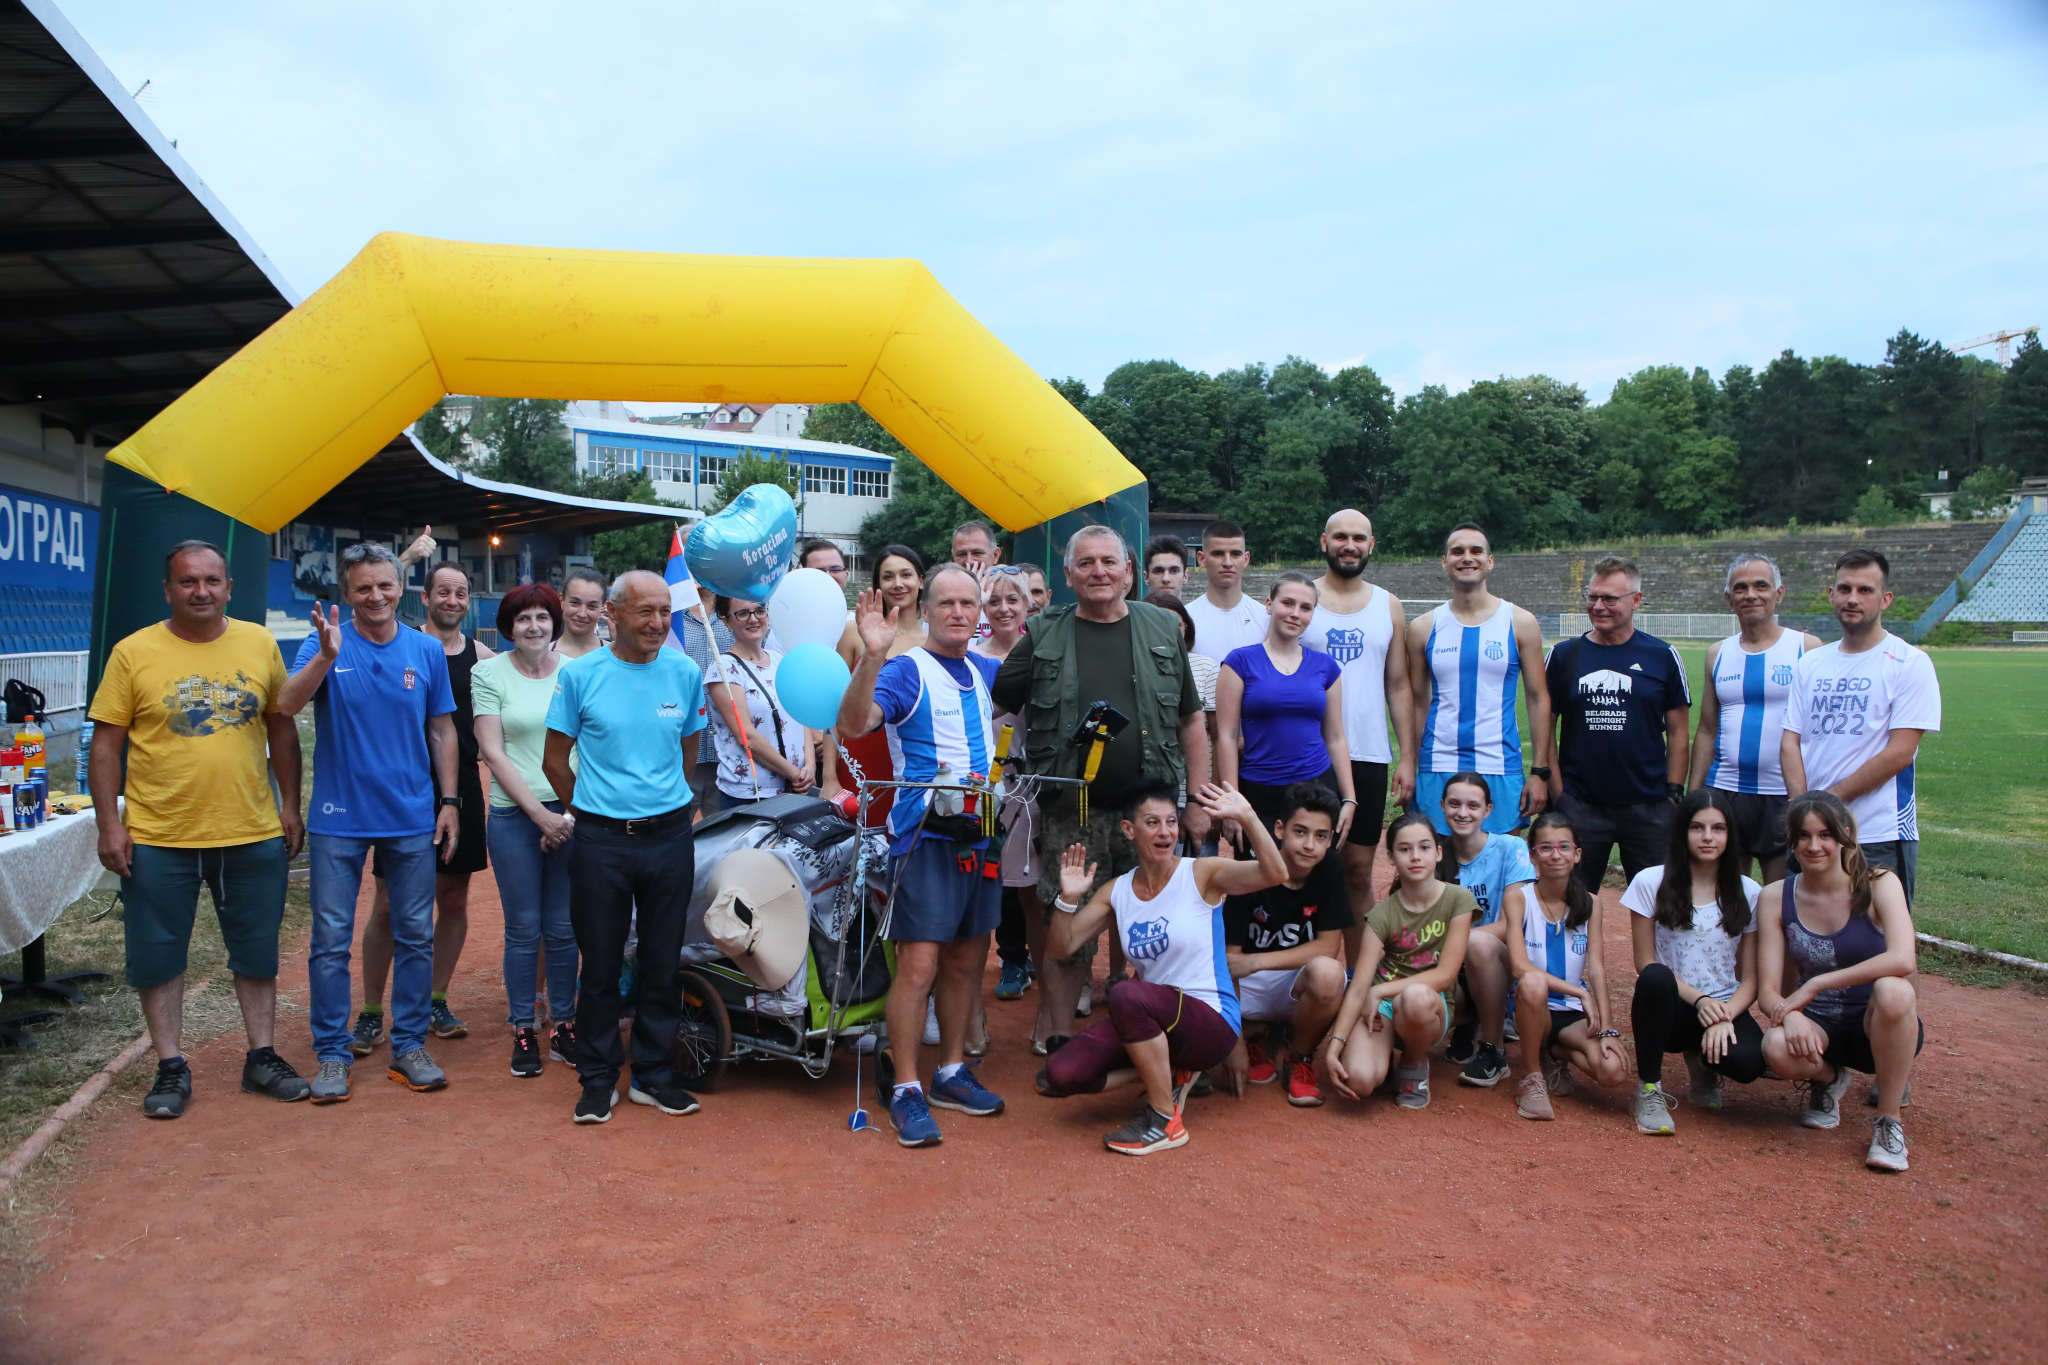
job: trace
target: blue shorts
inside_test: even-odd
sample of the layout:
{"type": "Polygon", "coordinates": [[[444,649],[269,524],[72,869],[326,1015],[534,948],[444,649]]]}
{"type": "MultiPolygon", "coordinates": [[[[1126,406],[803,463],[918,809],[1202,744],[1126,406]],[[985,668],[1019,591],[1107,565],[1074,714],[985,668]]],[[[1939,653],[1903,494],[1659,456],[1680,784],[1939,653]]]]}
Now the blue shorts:
{"type": "Polygon", "coordinates": [[[894,942],[966,942],[993,932],[1001,918],[1000,846],[964,852],[950,839],[926,838],[911,853],[892,860],[891,873],[897,885],[885,937],[894,942]]]}
{"type": "MultiPolygon", "coordinates": [[[[1492,799],[1492,808],[1481,827],[1486,833],[1511,833],[1526,823],[1520,813],[1520,803],[1525,779],[1512,775],[1486,775],[1485,780],[1492,799]]],[[[1416,778],[1416,791],[1409,808],[1427,815],[1440,835],[1449,836],[1450,830],[1442,814],[1442,794],[1455,773],[1419,773],[1416,778]]]]}

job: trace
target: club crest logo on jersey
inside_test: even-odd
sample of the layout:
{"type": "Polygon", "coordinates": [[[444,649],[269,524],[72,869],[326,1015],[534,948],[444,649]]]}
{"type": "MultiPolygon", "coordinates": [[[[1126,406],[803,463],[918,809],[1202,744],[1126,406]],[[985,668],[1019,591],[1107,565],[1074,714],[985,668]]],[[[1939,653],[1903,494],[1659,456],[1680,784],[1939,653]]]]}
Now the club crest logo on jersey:
{"type": "Polygon", "coordinates": [[[1787,687],[1792,684],[1794,677],[1794,667],[1790,664],[1782,664],[1773,665],[1770,675],[1771,682],[1776,686],[1787,687]]]}
{"type": "Polygon", "coordinates": [[[1342,629],[1331,629],[1326,632],[1326,651],[1330,657],[1341,665],[1346,665],[1361,658],[1364,652],[1364,633],[1362,629],[1346,628],[1342,629]]]}
{"type": "Polygon", "coordinates": [[[1587,953],[1589,940],[1588,931],[1583,928],[1571,930],[1569,940],[1571,952],[1575,955],[1582,957],[1587,953]]]}
{"type": "Polygon", "coordinates": [[[1497,662],[1504,658],[1505,650],[1502,642],[1496,639],[1486,641],[1483,652],[1489,660],[1497,662]]]}
{"type": "Polygon", "coordinates": [[[1129,929],[1126,955],[1132,959],[1150,961],[1160,958],[1168,950],[1169,940],[1166,918],[1133,923],[1129,929]]]}
{"type": "Polygon", "coordinates": [[[417,678],[416,670],[408,666],[402,673],[402,685],[407,690],[415,690],[417,678]]]}
{"type": "Polygon", "coordinates": [[[1602,669],[1581,676],[1578,682],[1578,692],[1582,695],[1596,695],[1610,693],[1632,693],[1633,680],[1625,673],[1602,669]]]}

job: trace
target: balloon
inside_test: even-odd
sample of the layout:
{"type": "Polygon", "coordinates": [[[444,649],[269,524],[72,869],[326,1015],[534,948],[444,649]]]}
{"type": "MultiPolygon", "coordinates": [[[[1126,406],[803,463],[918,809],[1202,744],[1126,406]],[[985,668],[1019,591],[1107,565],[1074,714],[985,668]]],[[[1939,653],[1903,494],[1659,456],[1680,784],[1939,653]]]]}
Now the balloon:
{"type": "Polygon", "coordinates": [[[771,625],[779,641],[789,650],[805,642],[834,646],[842,637],[846,621],[846,604],[843,591],[825,571],[812,568],[798,568],[790,571],[776,589],[769,603],[771,625]]]}
{"type": "Polygon", "coordinates": [[[692,576],[718,594],[766,603],[788,570],[797,549],[797,514],[789,494],[778,485],[763,483],[747,487],[723,510],[695,525],[685,545],[685,562],[692,576]]]}
{"type": "Polygon", "coordinates": [[[750,258],[478,244],[384,232],[321,288],[121,443],[109,457],[154,482],[273,534],[295,519],[446,393],[689,402],[752,398],[791,403],[859,403],[928,467],[1001,525],[1015,531],[1145,484],[1143,475],[1076,409],[955,301],[920,263],[909,260],[750,258]]]}
{"type": "Polygon", "coordinates": [[[778,699],[789,714],[809,728],[823,730],[836,725],[840,704],[851,678],[850,669],[831,646],[815,642],[808,642],[789,649],[776,669],[774,685],[778,699]]]}

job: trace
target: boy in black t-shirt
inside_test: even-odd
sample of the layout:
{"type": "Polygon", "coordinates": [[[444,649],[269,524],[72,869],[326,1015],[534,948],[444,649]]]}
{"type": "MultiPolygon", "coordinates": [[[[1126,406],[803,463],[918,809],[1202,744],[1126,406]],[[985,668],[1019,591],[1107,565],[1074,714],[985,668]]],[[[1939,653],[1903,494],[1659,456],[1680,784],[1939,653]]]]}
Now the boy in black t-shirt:
{"type": "Polygon", "coordinates": [[[1241,1092],[1242,1081],[1262,1084],[1277,1079],[1285,1055],[1289,1104],[1306,1107],[1323,1104],[1313,1060],[1342,1002],[1347,980],[1339,957],[1343,931],[1355,923],[1340,860],[1330,847],[1341,805],[1335,795],[1319,785],[1304,783],[1291,787],[1283,797],[1284,816],[1274,822],[1273,834],[1288,869],[1288,881],[1255,894],[1227,897],[1223,910],[1228,964],[1246,1025],[1258,1021],[1291,1025],[1288,1055],[1253,1042],[1242,1042],[1226,1064],[1234,1090],[1241,1092]]]}

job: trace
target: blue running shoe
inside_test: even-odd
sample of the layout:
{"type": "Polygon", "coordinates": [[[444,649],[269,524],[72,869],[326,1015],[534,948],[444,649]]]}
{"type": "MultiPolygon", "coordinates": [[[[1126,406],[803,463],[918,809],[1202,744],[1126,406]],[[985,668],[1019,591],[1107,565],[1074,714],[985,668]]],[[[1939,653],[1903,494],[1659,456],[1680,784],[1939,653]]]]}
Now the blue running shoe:
{"type": "Polygon", "coordinates": [[[958,1111],[973,1116],[991,1116],[1003,1112],[1004,1100],[981,1085],[973,1070],[974,1064],[966,1064],[950,1078],[935,1081],[930,1094],[930,1103],[935,1106],[958,1111]]]}
{"type": "Polygon", "coordinates": [[[890,1122],[897,1132],[900,1145],[913,1148],[938,1145],[942,1140],[939,1128],[932,1116],[924,1094],[917,1088],[898,1092],[892,1099],[889,1108],[890,1122]]]}
{"type": "Polygon", "coordinates": [[[1002,968],[998,983],[994,993],[996,999],[1000,1001],[1014,1001],[1021,998],[1027,984],[1028,976],[1025,966],[1021,964],[1005,964],[1002,968]]]}

